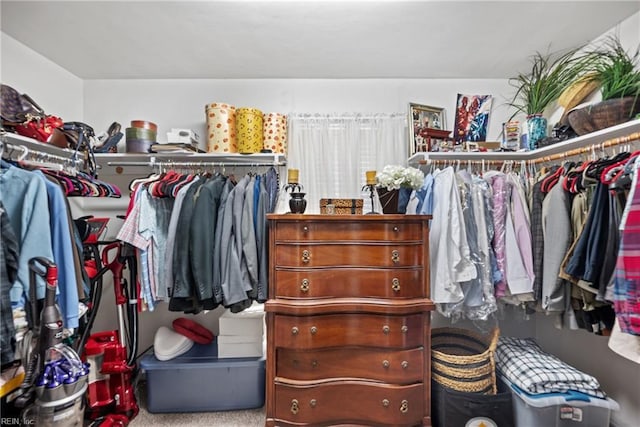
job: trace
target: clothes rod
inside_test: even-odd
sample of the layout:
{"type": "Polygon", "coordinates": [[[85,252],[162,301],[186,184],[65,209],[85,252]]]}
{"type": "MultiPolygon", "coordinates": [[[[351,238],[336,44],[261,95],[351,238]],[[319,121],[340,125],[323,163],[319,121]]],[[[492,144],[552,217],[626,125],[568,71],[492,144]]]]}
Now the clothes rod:
{"type": "Polygon", "coordinates": [[[278,162],[255,162],[251,163],[247,162],[204,162],[196,161],[197,162],[150,161],[146,162],[124,161],[107,162],[107,166],[131,166],[154,167],[222,167],[235,166],[256,167],[277,166],[281,166],[282,164],[278,162]]]}
{"type": "Polygon", "coordinates": [[[598,144],[592,144],[594,145],[574,149],[569,151],[548,156],[544,156],[530,161],[533,164],[544,163],[576,156],[588,153],[593,153],[596,149],[602,151],[607,148],[613,147],[619,145],[629,144],[640,141],[640,131],[626,136],[610,139],[598,144]]]}
{"type": "Polygon", "coordinates": [[[23,160],[29,157],[37,156],[34,160],[47,161],[54,161],[63,164],[68,164],[76,167],[82,164],[84,160],[66,157],[46,152],[28,148],[27,146],[20,144],[15,144],[8,142],[1,142],[3,154],[6,154],[11,157],[15,151],[20,151],[19,155],[17,160],[23,160]]]}
{"type": "Polygon", "coordinates": [[[475,152],[443,153],[452,156],[447,158],[431,158],[421,159],[417,162],[419,166],[438,165],[446,165],[453,164],[457,162],[461,164],[475,164],[493,165],[512,164],[523,162],[534,164],[545,163],[568,158],[588,153],[593,153],[597,151],[602,151],[607,148],[627,144],[632,144],[640,141],[640,132],[636,132],[631,134],[606,140],[600,143],[592,144],[558,153],[533,158],[527,157],[530,152],[518,153],[508,152],[510,153],[490,152],[485,153],[475,152]],[[456,159],[456,153],[460,155],[456,159]]]}

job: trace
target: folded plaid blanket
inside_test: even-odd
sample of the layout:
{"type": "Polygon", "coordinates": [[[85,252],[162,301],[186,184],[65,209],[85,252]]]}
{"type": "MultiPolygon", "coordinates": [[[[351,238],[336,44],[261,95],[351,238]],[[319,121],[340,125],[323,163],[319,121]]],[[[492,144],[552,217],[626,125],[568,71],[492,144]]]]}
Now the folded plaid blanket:
{"type": "Polygon", "coordinates": [[[528,393],[535,394],[558,392],[566,392],[570,390],[578,391],[599,398],[605,398],[606,394],[601,389],[597,379],[576,369],[550,354],[543,351],[541,347],[532,339],[528,338],[523,339],[508,337],[500,337],[495,355],[496,368],[500,374],[510,382],[528,393]]]}

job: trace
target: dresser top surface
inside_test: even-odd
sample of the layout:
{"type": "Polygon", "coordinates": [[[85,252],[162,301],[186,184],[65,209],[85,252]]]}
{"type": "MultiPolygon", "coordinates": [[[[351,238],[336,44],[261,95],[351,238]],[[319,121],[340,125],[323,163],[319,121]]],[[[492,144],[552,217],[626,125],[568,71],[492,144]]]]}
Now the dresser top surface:
{"type": "Polygon", "coordinates": [[[339,215],[317,214],[267,214],[267,219],[270,221],[330,221],[353,222],[419,222],[431,219],[431,215],[416,215],[394,214],[364,215],[339,215]]]}

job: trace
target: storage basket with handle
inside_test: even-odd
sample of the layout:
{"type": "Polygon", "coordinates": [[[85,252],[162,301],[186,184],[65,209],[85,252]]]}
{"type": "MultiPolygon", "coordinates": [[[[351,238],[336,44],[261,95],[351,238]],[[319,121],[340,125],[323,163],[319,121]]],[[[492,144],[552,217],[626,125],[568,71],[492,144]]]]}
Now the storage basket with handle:
{"type": "Polygon", "coordinates": [[[484,335],[471,330],[447,327],[433,329],[431,335],[431,349],[432,379],[445,387],[462,392],[470,392],[486,394],[496,394],[496,388],[495,361],[494,356],[499,336],[499,328],[495,328],[490,334],[484,335]]]}

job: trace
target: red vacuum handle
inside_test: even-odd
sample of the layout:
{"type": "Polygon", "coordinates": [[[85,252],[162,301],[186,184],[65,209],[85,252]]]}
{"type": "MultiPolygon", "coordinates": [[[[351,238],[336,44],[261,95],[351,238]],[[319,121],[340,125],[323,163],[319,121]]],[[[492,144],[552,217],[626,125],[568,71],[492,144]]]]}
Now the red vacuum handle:
{"type": "Polygon", "coordinates": [[[112,273],[113,277],[115,297],[116,305],[122,305],[126,303],[126,298],[123,291],[122,285],[122,273],[125,264],[121,260],[121,242],[115,242],[108,245],[103,249],[102,256],[102,262],[112,273]],[[116,250],[116,254],[110,262],[109,258],[109,253],[114,249],[116,250]]]}

